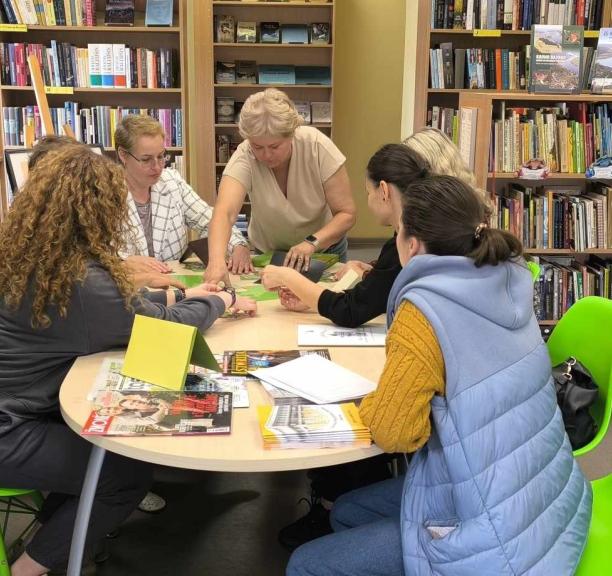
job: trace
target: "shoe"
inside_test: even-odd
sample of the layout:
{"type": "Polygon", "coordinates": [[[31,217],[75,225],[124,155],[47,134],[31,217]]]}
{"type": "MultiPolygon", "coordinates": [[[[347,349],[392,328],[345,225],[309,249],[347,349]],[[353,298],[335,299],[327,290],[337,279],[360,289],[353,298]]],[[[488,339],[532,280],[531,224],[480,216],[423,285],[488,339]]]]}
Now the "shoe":
{"type": "Polygon", "coordinates": [[[162,511],[166,506],[166,501],[160,496],[152,492],[148,492],[138,506],[138,509],[143,512],[150,513],[156,513],[162,511]]]}
{"type": "Polygon", "coordinates": [[[322,506],[318,500],[309,500],[303,497],[300,501],[304,501],[309,504],[310,508],[308,513],[291,524],[281,529],[278,534],[278,540],[281,545],[289,551],[293,551],[302,544],[333,532],[329,520],[329,511],[322,506]]]}

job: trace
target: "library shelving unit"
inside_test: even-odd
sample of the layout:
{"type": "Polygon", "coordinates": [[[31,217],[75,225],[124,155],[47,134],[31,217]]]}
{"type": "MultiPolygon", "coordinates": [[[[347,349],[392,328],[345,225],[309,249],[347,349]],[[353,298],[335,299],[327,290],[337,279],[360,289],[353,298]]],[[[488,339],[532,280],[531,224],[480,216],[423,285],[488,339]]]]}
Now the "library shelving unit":
{"type": "MultiPolygon", "coordinates": [[[[559,189],[569,185],[583,194],[598,185],[585,178],[584,172],[554,172],[542,181],[521,181],[515,172],[496,172],[491,169],[493,126],[503,102],[507,107],[530,108],[551,107],[558,103],[567,103],[573,106],[583,103],[594,104],[612,102],[612,95],[597,95],[586,92],[570,95],[533,93],[518,89],[510,90],[454,88],[431,88],[429,48],[437,48],[442,43],[452,43],[453,48],[503,48],[518,50],[530,43],[531,30],[432,29],[432,0],[419,0],[417,51],[417,60],[414,126],[416,131],[428,124],[428,112],[434,106],[451,108],[458,110],[465,108],[476,109],[475,138],[474,171],[478,186],[491,194],[491,199],[496,194],[503,194],[509,185],[540,186],[559,189]]],[[[612,238],[608,234],[608,246],[578,251],[570,249],[538,248],[525,248],[526,253],[537,257],[570,258],[581,264],[588,264],[593,256],[612,261],[612,238]]],[[[612,0],[602,0],[602,27],[612,26],[612,0]]],[[[585,46],[596,47],[599,30],[585,30],[585,46]]],[[[558,319],[540,320],[542,327],[555,325],[558,319]]],[[[460,121],[457,130],[461,132],[460,121]]]]}
{"type": "MultiPolygon", "coordinates": [[[[201,187],[200,192],[210,204],[214,204],[217,185],[225,163],[217,161],[216,136],[225,133],[235,145],[241,141],[236,123],[216,122],[216,99],[220,97],[231,97],[238,103],[243,102],[249,95],[269,87],[275,87],[286,92],[292,100],[308,102],[332,102],[333,84],[335,5],[333,0],[327,2],[283,1],[237,1],[199,0],[197,9],[200,13],[195,19],[202,24],[202,30],[198,24],[197,41],[199,47],[197,59],[201,64],[196,71],[195,87],[198,94],[196,100],[202,104],[199,110],[193,113],[201,116],[198,125],[203,127],[197,155],[198,174],[203,173],[199,180],[201,187]],[[216,62],[233,62],[243,60],[254,61],[259,65],[323,66],[331,68],[331,84],[261,84],[215,83],[216,62]],[[281,26],[285,24],[329,23],[330,32],[329,44],[300,44],[260,43],[260,22],[279,22],[281,26]],[[224,43],[215,41],[214,18],[222,15],[232,16],[235,22],[255,22],[257,29],[256,43],[224,43]]],[[[333,115],[330,122],[311,124],[331,136],[333,115]]],[[[247,202],[244,211],[248,213],[249,207],[247,202]]]]}
{"type": "MultiPolygon", "coordinates": [[[[123,44],[127,46],[152,50],[167,48],[176,51],[180,61],[176,65],[178,87],[169,88],[85,87],[69,87],[49,86],[45,88],[50,108],[62,108],[66,102],[77,102],[83,108],[103,106],[130,108],[155,108],[182,109],[182,147],[169,147],[168,151],[173,154],[181,154],[188,141],[189,131],[187,73],[186,27],[187,23],[186,0],[173,0],[173,21],[171,26],[145,26],[145,16],[146,0],[136,0],[134,26],[104,26],[105,0],[95,0],[96,26],[74,25],[0,25],[0,42],[11,43],[43,44],[48,47],[52,41],[69,43],[79,48],[87,48],[88,44],[123,44]]],[[[0,89],[0,108],[36,105],[34,89],[30,86],[16,86],[1,84],[0,89]]],[[[2,176],[0,180],[0,216],[6,211],[10,200],[4,166],[4,150],[12,147],[6,141],[4,129],[0,133],[0,154],[3,164],[2,176]]],[[[183,157],[185,175],[190,175],[186,153],[183,157]]],[[[113,154],[113,147],[105,146],[106,153],[113,154]]]]}

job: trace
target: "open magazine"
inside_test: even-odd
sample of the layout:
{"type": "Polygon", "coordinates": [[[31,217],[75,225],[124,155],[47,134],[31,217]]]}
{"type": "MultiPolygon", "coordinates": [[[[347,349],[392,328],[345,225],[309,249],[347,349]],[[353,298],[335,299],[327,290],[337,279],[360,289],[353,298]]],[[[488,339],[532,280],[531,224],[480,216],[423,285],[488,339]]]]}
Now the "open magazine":
{"type": "MultiPolygon", "coordinates": [[[[184,392],[229,392],[233,394],[232,404],[233,408],[245,408],[249,406],[249,400],[245,377],[238,377],[226,376],[218,372],[195,366],[195,372],[187,373],[184,392]]],[[[100,392],[109,391],[131,392],[150,391],[162,391],[166,389],[144,381],[122,375],[123,359],[109,358],[104,358],[92,388],[89,393],[87,399],[93,401],[100,392]]]]}
{"type": "Polygon", "coordinates": [[[312,350],[252,350],[230,351],[224,352],[222,365],[223,369],[223,374],[235,376],[247,376],[249,372],[262,368],[272,367],[306,355],[315,354],[330,360],[329,350],[325,349],[314,349],[312,350]]]}
{"type": "Polygon", "coordinates": [[[82,430],[83,435],[133,436],[148,435],[184,435],[207,434],[228,434],[231,430],[232,394],[225,392],[206,392],[144,391],[139,392],[110,390],[98,393],[93,402],[93,409],[82,430]]]}

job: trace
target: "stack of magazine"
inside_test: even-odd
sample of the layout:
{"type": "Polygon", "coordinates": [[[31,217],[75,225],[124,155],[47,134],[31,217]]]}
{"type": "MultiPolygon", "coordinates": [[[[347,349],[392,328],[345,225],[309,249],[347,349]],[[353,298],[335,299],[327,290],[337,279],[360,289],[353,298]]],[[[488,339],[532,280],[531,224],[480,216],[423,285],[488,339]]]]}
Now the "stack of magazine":
{"type": "Polygon", "coordinates": [[[260,406],[258,410],[259,421],[265,449],[360,447],[368,447],[371,443],[371,436],[368,429],[361,420],[357,407],[354,403],[342,403],[344,404],[314,405],[260,406]]]}
{"type": "Polygon", "coordinates": [[[123,436],[146,435],[181,435],[230,433],[232,408],[249,407],[249,401],[245,378],[229,377],[197,367],[196,372],[187,374],[184,389],[179,391],[166,390],[153,384],[122,375],[123,359],[105,358],[88,398],[94,406],[82,431],[83,435],[117,435],[123,436]]]}

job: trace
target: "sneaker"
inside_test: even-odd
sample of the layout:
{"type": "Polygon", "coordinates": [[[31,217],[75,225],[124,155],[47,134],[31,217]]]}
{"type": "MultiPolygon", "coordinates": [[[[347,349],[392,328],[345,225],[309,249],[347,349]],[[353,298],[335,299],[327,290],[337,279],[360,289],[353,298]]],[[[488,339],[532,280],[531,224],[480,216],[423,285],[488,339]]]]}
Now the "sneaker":
{"type": "Polygon", "coordinates": [[[162,511],[166,506],[166,501],[160,496],[152,492],[148,492],[138,506],[138,509],[143,512],[150,513],[156,513],[162,511]]]}
{"type": "Polygon", "coordinates": [[[291,552],[301,545],[315,539],[333,532],[329,520],[329,511],[322,506],[318,500],[309,500],[303,497],[300,501],[304,501],[309,504],[310,508],[308,513],[296,521],[280,530],[278,536],[279,543],[285,548],[291,552]]]}

